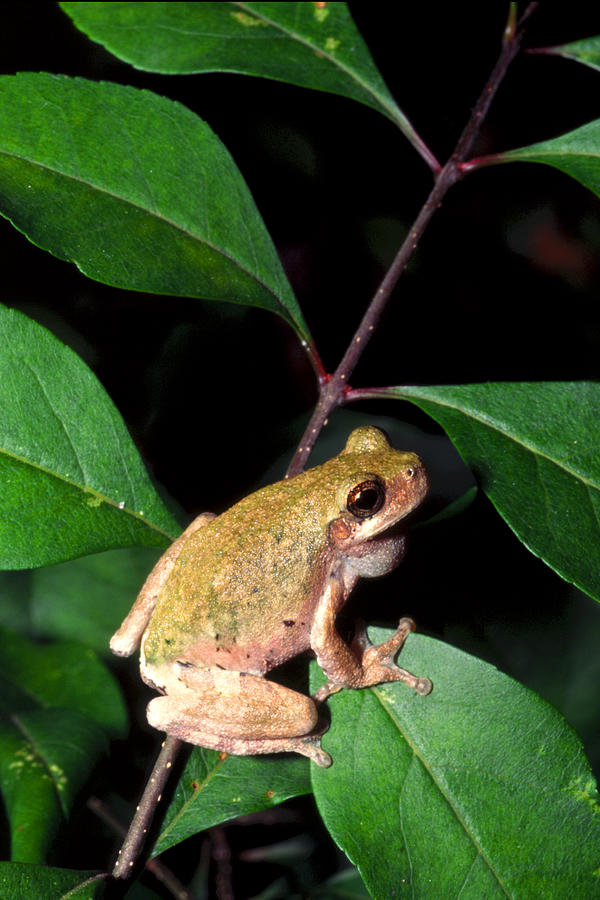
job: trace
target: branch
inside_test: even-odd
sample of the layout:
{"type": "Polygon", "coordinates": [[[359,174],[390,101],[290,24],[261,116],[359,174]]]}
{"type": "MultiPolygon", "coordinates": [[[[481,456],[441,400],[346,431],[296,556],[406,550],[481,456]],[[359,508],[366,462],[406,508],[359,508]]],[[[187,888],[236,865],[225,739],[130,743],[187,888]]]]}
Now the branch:
{"type": "Polygon", "coordinates": [[[416,249],[431,219],[440,206],[450,187],[467,174],[468,170],[463,165],[470,153],[492,101],[511,63],[519,51],[523,35],[522,25],[538,5],[535,1],[529,4],[519,22],[515,22],[515,7],[511,6],[500,55],[450,158],[438,174],[433,188],[415,220],[388,271],[372,299],[339,365],[332,375],[321,382],[319,400],[285,476],[290,477],[302,471],[317,438],[331,412],[338,406],[355,399],[349,383],[349,378],[373,334],[381,316],[400,277],[416,249]]]}
{"type": "Polygon", "coordinates": [[[141,850],[157,806],[160,801],[163,790],[182,742],[173,736],[167,735],[147,783],[119,854],[112,873],[113,878],[122,879],[130,877],[141,850]]]}

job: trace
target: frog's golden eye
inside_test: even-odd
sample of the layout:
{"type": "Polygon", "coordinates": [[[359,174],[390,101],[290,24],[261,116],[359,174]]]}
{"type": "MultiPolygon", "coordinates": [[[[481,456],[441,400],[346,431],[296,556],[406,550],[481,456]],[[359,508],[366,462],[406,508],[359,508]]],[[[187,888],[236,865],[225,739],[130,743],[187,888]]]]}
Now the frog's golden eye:
{"type": "Polygon", "coordinates": [[[367,518],[373,515],[380,510],[384,503],[385,499],[385,489],[383,484],[377,480],[365,480],[352,488],[348,494],[346,500],[346,507],[356,518],[367,518]]]}

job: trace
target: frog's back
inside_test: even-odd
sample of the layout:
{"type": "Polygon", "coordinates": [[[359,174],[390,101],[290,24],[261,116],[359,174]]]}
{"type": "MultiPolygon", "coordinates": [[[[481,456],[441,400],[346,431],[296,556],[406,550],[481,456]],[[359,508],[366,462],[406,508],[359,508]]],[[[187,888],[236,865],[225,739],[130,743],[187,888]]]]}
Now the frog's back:
{"type": "Polygon", "coordinates": [[[241,501],[197,531],[184,546],[166,583],[144,638],[144,653],[147,665],[159,664],[181,657],[200,665],[216,665],[252,672],[264,672],[308,647],[310,614],[313,602],[313,585],[321,582],[327,559],[324,549],[322,517],[310,502],[311,492],[304,483],[309,472],[299,478],[269,486],[241,501]]]}

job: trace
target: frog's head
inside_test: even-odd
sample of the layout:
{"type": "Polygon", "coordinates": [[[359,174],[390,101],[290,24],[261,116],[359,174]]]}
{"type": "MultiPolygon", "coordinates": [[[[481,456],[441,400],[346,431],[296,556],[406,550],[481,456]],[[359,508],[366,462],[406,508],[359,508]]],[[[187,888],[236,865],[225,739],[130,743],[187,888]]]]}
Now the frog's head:
{"type": "Polygon", "coordinates": [[[336,496],[339,513],[330,524],[330,536],[337,545],[348,547],[366,542],[392,528],[418,507],[426,496],[429,485],[429,478],[423,462],[415,453],[395,450],[389,443],[383,432],[371,426],[356,428],[351,434],[344,449],[335,460],[339,469],[336,496]]]}

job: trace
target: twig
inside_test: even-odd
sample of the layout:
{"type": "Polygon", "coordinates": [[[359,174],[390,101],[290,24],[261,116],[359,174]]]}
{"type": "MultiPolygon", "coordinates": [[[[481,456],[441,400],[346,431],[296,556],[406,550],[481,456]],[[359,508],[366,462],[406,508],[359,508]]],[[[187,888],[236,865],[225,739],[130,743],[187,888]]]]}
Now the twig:
{"type": "MultiPolygon", "coordinates": [[[[193,900],[192,896],[171,870],[157,859],[147,859],[144,867],[153,874],[155,878],[163,884],[177,900],[193,900]]],[[[88,808],[93,812],[120,837],[126,837],[127,830],[102,800],[92,795],[87,802],[88,808]]]]}
{"type": "Polygon", "coordinates": [[[177,738],[167,735],[147,783],[119,854],[112,873],[114,878],[126,878],[130,877],[144,842],[158,803],[182,742],[177,738]]]}
{"type": "Polygon", "coordinates": [[[451,156],[436,178],[434,186],[413,224],[383,280],[372,299],[341,361],[333,375],[322,380],[318,403],[287,471],[287,478],[297,474],[303,469],[318,436],[329,415],[338,406],[356,399],[348,380],[373,334],[381,316],[400,277],[417,247],[431,219],[441,204],[450,187],[467,174],[468,169],[461,167],[470,153],[492,101],[510,65],[520,48],[523,34],[522,25],[538,5],[535,1],[529,4],[519,22],[514,23],[514,6],[511,7],[499,58],[479,98],[451,156]]]}

